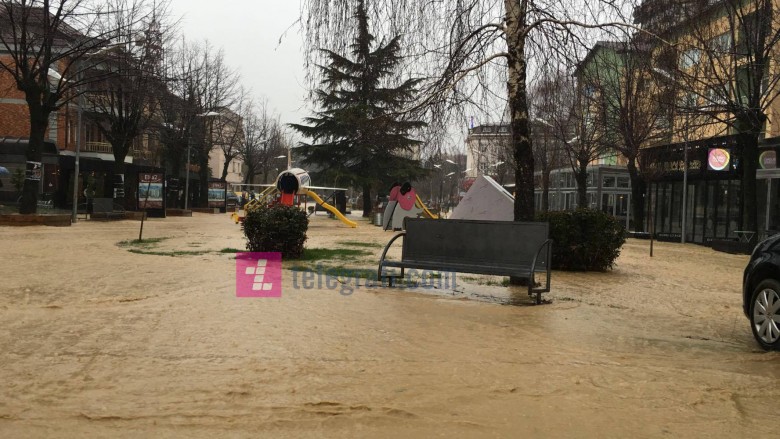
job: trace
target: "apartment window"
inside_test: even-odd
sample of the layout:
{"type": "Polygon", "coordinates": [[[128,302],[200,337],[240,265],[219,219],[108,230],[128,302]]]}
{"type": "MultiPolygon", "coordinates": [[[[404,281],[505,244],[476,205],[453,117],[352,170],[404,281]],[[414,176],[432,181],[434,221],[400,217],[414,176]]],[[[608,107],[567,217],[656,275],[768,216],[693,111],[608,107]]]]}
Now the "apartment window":
{"type": "Polygon", "coordinates": [[[712,51],[717,54],[727,54],[731,52],[733,40],[731,34],[727,32],[713,38],[708,41],[708,48],[712,51]]]}
{"type": "Polygon", "coordinates": [[[701,58],[701,54],[700,50],[696,48],[692,48],[682,53],[679,65],[680,69],[686,69],[694,66],[698,64],[701,58]]]}
{"type": "Polygon", "coordinates": [[[508,131],[508,127],[506,126],[502,126],[500,127],[499,128],[499,133],[507,133],[508,131]]]}
{"type": "Polygon", "coordinates": [[[755,78],[752,77],[751,72],[748,67],[738,67],[736,72],[737,94],[736,98],[739,100],[739,104],[745,106],[749,105],[749,98],[755,89],[753,85],[755,78]]]}
{"type": "Polygon", "coordinates": [[[726,104],[728,100],[727,91],[721,87],[715,86],[711,87],[707,90],[707,100],[709,104],[721,106],[726,104]]]}
{"type": "Polygon", "coordinates": [[[736,54],[748,56],[749,51],[753,51],[756,50],[756,43],[757,39],[759,22],[758,22],[756,13],[754,12],[745,16],[743,21],[739,26],[737,46],[736,54]]]}
{"type": "Polygon", "coordinates": [[[492,133],[493,131],[493,127],[483,127],[483,133],[492,133]]]}
{"type": "Polygon", "coordinates": [[[696,108],[697,104],[698,98],[696,94],[692,92],[684,93],[679,97],[681,98],[677,102],[677,107],[683,111],[683,112],[687,111],[691,111],[696,108]]]}
{"type": "Polygon", "coordinates": [[[603,180],[602,187],[605,188],[612,188],[616,187],[616,177],[612,175],[605,175],[604,177],[603,175],[603,180]]]}
{"type": "Polygon", "coordinates": [[[629,188],[630,186],[630,182],[629,177],[617,177],[617,187],[620,188],[629,188]]]}

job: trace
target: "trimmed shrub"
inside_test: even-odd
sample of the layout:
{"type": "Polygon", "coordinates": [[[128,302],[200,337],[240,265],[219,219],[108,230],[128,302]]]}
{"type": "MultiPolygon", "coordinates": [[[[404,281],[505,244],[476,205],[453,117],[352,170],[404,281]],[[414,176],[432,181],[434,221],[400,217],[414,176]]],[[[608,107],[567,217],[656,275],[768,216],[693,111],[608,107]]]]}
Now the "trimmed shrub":
{"type": "Polygon", "coordinates": [[[625,241],[625,229],[619,221],[612,216],[597,210],[587,209],[578,209],[573,211],[559,211],[543,213],[538,216],[539,221],[549,222],[550,228],[550,238],[553,239],[552,264],[553,269],[577,271],[605,271],[612,268],[614,262],[620,254],[620,250],[625,241]]]}
{"type": "Polygon", "coordinates": [[[302,256],[308,227],[308,217],[304,211],[296,207],[278,204],[270,206],[265,206],[249,211],[244,219],[242,228],[247,240],[247,250],[253,252],[281,252],[284,259],[297,259],[302,256]]]}

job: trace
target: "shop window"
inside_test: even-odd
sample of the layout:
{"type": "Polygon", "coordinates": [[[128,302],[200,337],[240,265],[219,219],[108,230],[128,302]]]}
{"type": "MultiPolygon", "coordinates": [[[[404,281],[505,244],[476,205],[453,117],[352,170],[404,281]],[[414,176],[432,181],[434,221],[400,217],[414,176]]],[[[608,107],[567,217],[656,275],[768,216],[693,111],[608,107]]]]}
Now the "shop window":
{"type": "Polygon", "coordinates": [[[612,215],[614,215],[615,201],[615,194],[602,194],[602,203],[601,210],[605,213],[612,215]]]}

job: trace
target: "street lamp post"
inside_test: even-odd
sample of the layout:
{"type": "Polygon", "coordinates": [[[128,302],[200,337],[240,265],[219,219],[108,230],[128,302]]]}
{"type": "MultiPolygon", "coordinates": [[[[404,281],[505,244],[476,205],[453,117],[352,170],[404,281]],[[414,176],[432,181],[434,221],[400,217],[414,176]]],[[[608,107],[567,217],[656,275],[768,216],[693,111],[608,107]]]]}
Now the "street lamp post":
{"type": "Polygon", "coordinates": [[[684,130],[684,157],[683,188],[682,201],[681,236],[681,243],[686,243],[687,221],[687,202],[688,170],[689,162],[688,158],[689,148],[689,140],[690,120],[691,110],[694,104],[689,93],[686,99],[686,106],[689,107],[685,109],[684,130]]]}
{"type": "Polygon", "coordinates": [[[681,235],[681,243],[686,243],[687,208],[688,164],[688,116],[686,115],[685,131],[684,136],[684,159],[683,182],[682,202],[681,235]]]}
{"type": "Polygon", "coordinates": [[[191,147],[191,140],[192,136],[191,131],[188,135],[187,144],[187,156],[185,174],[185,196],[184,211],[188,210],[189,190],[190,165],[191,147]]]}
{"type": "MultiPolygon", "coordinates": [[[[689,135],[690,123],[689,119],[691,109],[690,94],[686,100],[686,111],[683,129],[684,145],[683,179],[682,203],[681,216],[681,236],[680,243],[686,243],[687,215],[687,197],[688,163],[689,135]]],[[[674,83],[674,76],[669,72],[658,67],[651,69],[668,81],[674,83]]]]}
{"type": "Polygon", "coordinates": [[[77,138],[76,142],[75,159],[74,171],[73,194],[72,198],[73,202],[72,211],[72,217],[71,219],[73,223],[77,223],[78,201],[78,194],[80,167],[80,148],[82,141],[82,124],[83,102],[83,94],[80,94],[79,98],[77,116],[77,128],[76,132],[77,138]]]}

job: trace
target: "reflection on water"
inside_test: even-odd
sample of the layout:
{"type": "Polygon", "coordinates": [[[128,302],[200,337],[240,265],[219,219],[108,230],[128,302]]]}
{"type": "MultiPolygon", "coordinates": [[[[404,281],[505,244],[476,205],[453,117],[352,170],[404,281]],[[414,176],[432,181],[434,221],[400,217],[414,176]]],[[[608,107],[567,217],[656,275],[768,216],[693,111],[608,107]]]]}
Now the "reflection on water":
{"type": "MultiPolygon", "coordinates": [[[[515,286],[489,285],[474,283],[462,280],[458,278],[456,288],[417,288],[411,287],[401,288],[405,291],[422,294],[459,299],[473,300],[479,302],[492,303],[501,305],[522,306],[526,306],[535,305],[535,299],[529,296],[527,287],[523,286],[515,286]]],[[[543,293],[543,303],[548,303],[545,299],[545,295],[543,293]]]]}

